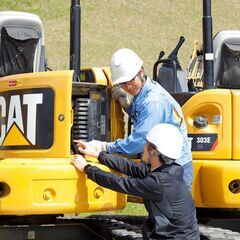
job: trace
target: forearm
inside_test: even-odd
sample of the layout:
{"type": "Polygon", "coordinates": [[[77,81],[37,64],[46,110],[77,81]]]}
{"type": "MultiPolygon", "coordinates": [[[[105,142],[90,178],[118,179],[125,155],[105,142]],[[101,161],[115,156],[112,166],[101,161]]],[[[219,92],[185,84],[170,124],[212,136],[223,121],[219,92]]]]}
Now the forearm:
{"type": "Polygon", "coordinates": [[[160,189],[158,186],[157,191],[153,188],[156,188],[156,182],[154,181],[153,183],[149,182],[150,186],[149,186],[147,182],[140,179],[129,177],[122,177],[112,173],[103,171],[97,167],[93,166],[86,168],[86,171],[88,178],[95,182],[99,185],[106,188],[122,193],[129,194],[155,200],[161,198],[161,191],[159,195],[159,191],[160,189]]]}
{"type": "Polygon", "coordinates": [[[107,144],[107,151],[112,154],[114,153],[118,153],[130,155],[135,155],[143,152],[144,144],[145,144],[145,140],[144,138],[147,133],[144,129],[144,131],[138,131],[137,133],[136,129],[134,129],[132,134],[131,134],[127,137],[123,139],[119,139],[114,142],[111,142],[107,144]]]}
{"type": "Polygon", "coordinates": [[[109,154],[105,152],[101,152],[98,158],[99,162],[114,170],[118,171],[126,175],[136,177],[142,178],[146,176],[148,174],[149,170],[148,166],[144,164],[137,164],[133,162],[128,159],[123,157],[110,154],[109,154]]]}
{"type": "Polygon", "coordinates": [[[117,180],[122,178],[121,177],[117,175],[112,173],[106,172],[97,167],[93,166],[88,166],[85,171],[87,175],[87,177],[101,186],[109,189],[123,193],[129,193],[125,191],[124,191],[113,183],[119,181],[117,180]]]}
{"type": "Polygon", "coordinates": [[[120,153],[129,155],[133,155],[138,154],[143,152],[144,144],[146,143],[145,138],[147,133],[157,124],[161,122],[167,121],[166,114],[164,109],[159,102],[160,101],[153,101],[146,104],[145,105],[138,114],[139,114],[135,122],[134,128],[132,132],[128,137],[123,139],[119,139],[114,142],[108,143],[107,146],[107,151],[110,153],[120,153]]]}

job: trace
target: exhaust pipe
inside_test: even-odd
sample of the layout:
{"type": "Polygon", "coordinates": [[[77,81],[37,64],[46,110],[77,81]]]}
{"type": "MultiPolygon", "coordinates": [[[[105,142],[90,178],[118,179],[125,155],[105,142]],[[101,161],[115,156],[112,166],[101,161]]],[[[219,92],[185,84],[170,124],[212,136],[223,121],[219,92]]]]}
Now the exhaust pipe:
{"type": "Polygon", "coordinates": [[[81,30],[81,26],[80,22],[81,14],[80,0],[73,0],[71,1],[70,18],[70,70],[74,70],[74,74],[73,81],[75,82],[79,82],[80,80],[80,53],[81,49],[80,48],[81,45],[80,40],[81,42],[80,36],[81,30]]]}
{"type": "Polygon", "coordinates": [[[214,83],[213,66],[213,59],[214,61],[213,50],[212,31],[212,26],[211,7],[211,0],[203,0],[203,16],[202,21],[203,41],[203,46],[204,66],[204,89],[210,89],[214,87],[214,83]]]}

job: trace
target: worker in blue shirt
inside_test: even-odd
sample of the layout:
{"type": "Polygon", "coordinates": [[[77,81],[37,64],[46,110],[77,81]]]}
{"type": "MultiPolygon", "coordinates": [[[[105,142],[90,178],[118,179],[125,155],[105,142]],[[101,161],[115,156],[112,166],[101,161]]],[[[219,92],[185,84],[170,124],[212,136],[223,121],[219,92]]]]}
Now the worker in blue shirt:
{"type": "Polygon", "coordinates": [[[86,155],[97,157],[100,163],[105,165],[111,169],[118,171],[126,175],[125,177],[110,172],[106,172],[88,162],[80,155],[73,158],[72,163],[80,172],[85,172],[88,178],[102,186],[119,192],[138,196],[143,198],[144,204],[148,212],[148,216],[142,226],[143,240],[167,239],[172,240],[199,240],[199,233],[194,203],[191,195],[183,179],[183,168],[174,161],[181,156],[183,142],[183,138],[178,128],[170,124],[160,123],[152,128],[146,136],[146,143],[144,147],[144,152],[142,162],[138,164],[120,156],[110,154],[106,152],[97,152],[88,145],[83,142],[79,141],[79,148],[80,152],[86,155]]]}
{"type": "Polygon", "coordinates": [[[129,49],[124,48],[116,51],[111,58],[110,68],[112,77],[113,86],[115,86],[112,90],[112,97],[119,102],[132,120],[134,125],[134,128],[131,134],[127,137],[123,139],[119,139],[113,142],[103,142],[94,140],[87,143],[94,146],[96,150],[102,151],[106,151],[110,153],[120,153],[130,155],[134,155],[143,152],[144,145],[146,142],[145,137],[152,127],[159,123],[169,123],[179,128],[184,140],[181,157],[175,161],[184,168],[184,179],[189,189],[191,189],[193,174],[192,156],[189,142],[188,141],[186,123],[180,106],[168,92],[156,82],[149,79],[144,73],[143,62],[135,52],[129,49]],[[128,98],[127,93],[134,97],[130,103],[128,98]]]}

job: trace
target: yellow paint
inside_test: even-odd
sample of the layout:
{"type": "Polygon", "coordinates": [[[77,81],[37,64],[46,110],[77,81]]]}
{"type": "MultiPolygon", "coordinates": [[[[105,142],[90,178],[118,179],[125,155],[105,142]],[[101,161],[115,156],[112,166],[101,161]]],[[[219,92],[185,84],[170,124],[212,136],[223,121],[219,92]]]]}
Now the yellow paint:
{"type": "Polygon", "coordinates": [[[17,146],[26,145],[30,145],[30,144],[21,131],[16,125],[15,123],[14,123],[7,134],[4,141],[2,145],[5,146],[17,146]]]}
{"type": "MultiPolygon", "coordinates": [[[[124,207],[126,203],[126,195],[121,194],[104,188],[89,180],[84,173],[78,173],[70,163],[71,158],[60,158],[56,159],[50,158],[35,159],[17,158],[19,159],[14,158],[8,159],[0,160],[0,182],[4,182],[10,186],[10,190],[9,194],[3,197],[0,197],[0,211],[2,215],[50,214],[89,212],[107,210],[120,209],[124,207]]],[[[95,165],[106,171],[110,170],[99,163],[92,163],[90,164],[95,165]]]]}
{"type": "Polygon", "coordinates": [[[213,90],[207,90],[197,93],[186,102],[183,107],[183,110],[189,134],[218,133],[218,143],[216,147],[213,151],[192,151],[194,162],[194,180],[192,190],[195,202],[197,207],[208,208],[239,208],[239,202],[240,194],[238,191],[234,193],[230,191],[231,182],[235,180],[239,181],[240,161],[232,161],[235,160],[240,159],[240,144],[239,135],[240,131],[238,110],[240,106],[240,90],[215,89],[213,90]],[[197,116],[202,116],[206,117],[208,121],[208,127],[201,129],[196,128],[193,124],[194,118],[197,116]]]}
{"type": "MultiPolygon", "coordinates": [[[[53,157],[58,158],[70,157],[70,130],[73,122],[72,117],[72,108],[71,104],[72,90],[72,81],[73,71],[53,71],[51,72],[46,72],[32,73],[13,75],[1,78],[0,85],[1,92],[12,90],[22,89],[43,88],[51,88],[54,92],[55,96],[54,103],[54,141],[53,145],[50,149],[42,150],[35,149],[19,150],[14,149],[5,151],[0,151],[0,158],[35,158],[42,157],[49,158],[53,157]],[[17,86],[9,88],[8,84],[11,79],[18,81],[22,81],[22,86],[17,86]],[[64,116],[64,120],[60,122],[59,118],[60,114],[64,116]]],[[[14,139],[14,136],[10,138],[14,139]]]]}
{"type": "MultiPolygon", "coordinates": [[[[9,83],[11,79],[22,81],[22,86],[12,86],[10,89],[52,88],[55,94],[54,105],[54,142],[52,148],[45,150],[17,150],[0,150],[0,158],[6,158],[0,161],[0,181],[8,186],[6,192],[0,198],[0,214],[5,215],[48,214],[54,214],[98,211],[120,209],[126,205],[126,195],[120,194],[104,188],[87,179],[85,174],[76,172],[70,161],[72,157],[70,153],[70,132],[73,121],[73,111],[71,106],[72,80],[72,70],[55,72],[23,74],[1,78],[0,85],[1,91],[9,91],[9,83]],[[59,120],[60,115],[64,115],[64,121],[59,120]]],[[[197,207],[212,208],[239,208],[239,193],[233,193],[228,189],[232,180],[239,179],[240,166],[239,161],[232,161],[240,158],[239,142],[238,137],[240,131],[238,111],[240,94],[238,90],[231,90],[218,89],[214,90],[207,90],[197,93],[184,104],[183,109],[189,133],[218,133],[218,144],[213,152],[193,152],[194,168],[193,196],[197,207]],[[208,126],[203,129],[197,129],[193,124],[194,118],[199,115],[205,116],[208,120],[208,126]],[[214,122],[214,116],[222,116],[222,121],[214,122]]],[[[111,100],[110,132],[110,141],[124,137],[124,116],[118,101],[111,100]]],[[[107,88],[111,88],[111,76],[108,68],[89,68],[94,74],[96,83],[106,85],[107,88]]],[[[14,125],[4,142],[4,145],[15,143],[15,138],[21,144],[25,144],[23,136],[14,125]]],[[[109,171],[109,169],[99,164],[96,158],[88,157],[88,161],[104,170],[109,171]]],[[[91,96],[98,99],[98,93],[91,96]]]]}
{"type": "Polygon", "coordinates": [[[232,121],[232,125],[233,129],[232,134],[232,158],[235,160],[240,160],[240,116],[239,112],[240,106],[240,90],[233,90],[231,91],[232,95],[232,105],[233,103],[232,110],[232,116],[233,114],[232,121]]]}
{"type": "Polygon", "coordinates": [[[209,160],[205,159],[203,160],[194,160],[194,181],[192,187],[192,191],[196,206],[198,207],[211,208],[239,208],[239,203],[240,193],[233,194],[229,189],[229,186],[232,181],[239,178],[240,166],[240,161],[213,160],[209,160]]]}
{"type": "Polygon", "coordinates": [[[108,85],[111,89],[112,85],[111,72],[109,67],[103,67],[102,69],[106,77],[108,82],[108,85]]]}
{"type": "MultiPolygon", "coordinates": [[[[49,88],[53,89],[55,95],[54,104],[54,142],[52,148],[45,150],[32,149],[21,150],[17,149],[11,150],[0,150],[0,168],[0,183],[6,184],[8,190],[0,198],[0,214],[5,215],[55,214],[88,212],[121,209],[126,206],[127,196],[104,188],[89,180],[84,173],[78,173],[70,163],[72,156],[70,153],[70,135],[73,122],[73,112],[71,104],[72,96],[72,79],[73,71],[60,71],[58,72],[50,72],[22,74],[1,78],[0,85],[0,91],[5,91],[22,89],[43,88],[49,88]],[[13,86],[9,88],[8,84],[11,79],[22,81],[22,86],[13,86]],[[59,120],[60,115],[64,115],[64,121],[59,120]]],[[[112,140],[124,136],[124,127],[123,114],[120,106],[117,101],[111,100],[111,108],[112,114],[109,122],[111,131],[110,138],[112,140]]],[[[92,68],[96,84],[111,85],[111,81],[108,75],[100,68],[92,68]]],[[[97,158],[89,157],[88,161],[106,171],[110,171],[108,168],[98,163],[97,158]]],[[[11,139],[7,142],[14,142],[14,137],[19,138],[20,134],[15,129],[11,134],[11,139]]],[[[92,96],[98,98],[98,93],[92,96]]]]}
{"type": "Polygon", "coordinates": [[[92,67],[94,68],[90,67],[92,68],[84,68],[84,70],[91,70],[93,74],[95,81],[95,83],[104,85],[108,85],[107,79],[103,70],[101,69],[103,68],[96,68],[92,67]]]}
{"type": "Polygon", "coordinates": [[[214,151],[192,151],[193,159],[221,159],[225,160],[228,159],[232,159],[232,106],[232,98],[231,91],[226,89],[217,89],[213,90],[206,90],[198,93],[193,96],[185,103],[183,107],[183,111],[187,126],[188,132],[190,134],[218,133],[218,144],[214,151]],[[203,116],[207,118],[208,122],[208,127],[201,129],[197,128],[192,124],[196,116],[203,116]],[[214,116],[221,116],[223,120],[219,123],[214,123],[214,116]]]}

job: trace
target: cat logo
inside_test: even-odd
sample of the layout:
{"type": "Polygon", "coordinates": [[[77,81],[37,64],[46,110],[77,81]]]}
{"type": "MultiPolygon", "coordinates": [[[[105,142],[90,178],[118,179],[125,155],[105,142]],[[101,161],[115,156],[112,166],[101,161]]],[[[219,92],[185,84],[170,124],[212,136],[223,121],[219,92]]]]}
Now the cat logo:
{"type": "Polygon", "coordinates": [[[46,149],[51,147],[53,143],[53,118],[54,96],[53,90],[49,88],[45,88],[41,89],[28,89],[8,91],[0,94],[0,149],[46,149]]]}

